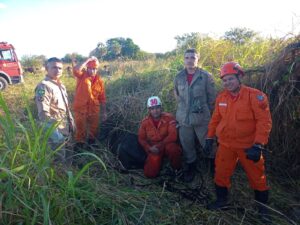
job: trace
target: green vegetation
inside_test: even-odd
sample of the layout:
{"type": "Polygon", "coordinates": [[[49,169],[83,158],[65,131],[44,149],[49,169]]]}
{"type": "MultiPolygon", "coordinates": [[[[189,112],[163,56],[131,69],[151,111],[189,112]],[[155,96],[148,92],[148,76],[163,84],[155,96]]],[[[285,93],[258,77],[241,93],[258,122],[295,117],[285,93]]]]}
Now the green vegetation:
{"type": "MultiPolygon", "coordinates": [[[[233,185],[231,191],[235,207],[227,211],[211,212],[205,209],[206,202],[213,199],[213,181],[204,165],[200,166],[201,173],[193,184],[187,186],[171,179],[167,174],[168,165],[163,171],[164,176],[151,180],[143,178],[142,171],[136,171],[128,174],[120,173],[114,169],[118,163],[108,149],[106,143],[101,143],[100,147],[88,153],[84,153],[85,164],[81,169],[74,166],[67,167],[53,164],[53,153],[46,144],[52,128],[43,133],[44,128],[36,122],[36,109],[32,98],[36,84],[43,78],[44,74],[40,73],[35,75],[28,73],[25,77],[25,84],[12,86],[0,95],[0,210],[0,224],[81,224],[145,224],[149,225],[198,224],[224,225],[239,224],[262,224],[257,218],[253,194],[248,185],[244,172],[239,168],[233,178],[233,185]],[[192,192],[192,196],[204,197],[193,202],[181,193],[184,188],[184,193],[192,192]],[[173,193],[168,184],[178,189],[173,193]],[[201,191],[197,189],[202,185],[201,191]]],[[[195,33],[177,37],[178,46],[174,51],[144,60],[118,60],[101,63],[101,68],[105,65],[109,65],[111,78],[104,76],[107,90],[109,118],[118,121],[119,128],[136,132],[140,121],[146,114],[146,99],[151,95],[159,95],[163,101],[163,106],[166,111],[175,112],[175,103],[173,95],[173,79],[178,70],[182,69],[183,51],[190,46],[196,48],[201,52],[200,65],[213,74],[219,89],[221,88],[218,73],[220,66],[228,60],[238,61],[246,70],[247,77],[245,81],[252,85],[263,89],[270,95],[269,88],[274,81],[274,86],[278,87],[276,93],[283,97],[291,87],[289,81],[294,76],[299,56],[288,62],[287,70],[276,70],[276,77],[269,74],[275,74],[270,65],[281,65],[276,59],[284,61],[281,57],[284,47],[300,38],[292,38],[288,40],[253,38],[245,39],[244,44],[237,44],[225,38],[217,39],[195,33]],[[278,71],[283,71],[288,78],[284,80],[278,71]]],[[[270,205],[274,224],[296,224],[299,220],[299,178],[296,174],[299,169],[292,170],[287,164],[297,166],[299,143],[294,136],[292,145],[288,138],[297,132],[285,134],[291,126],[274,128],[270,145],[275,155],[267,159],[267,168],[271,189],[270,205]],[[283,138],[290,145],[278,144],[283,138]],[[284,164],[279,163],[285,160],[284,164]]],[[[292,101],[287,110],[281,110],[281,106],[275,102],[273,106],[277,113],[286,113],[276,117],[275,126],[279,126],[279,117],[283,122],[286,114],[291,115],[293,120],[287,120],[289,125],[300,121],[299,106],[292,101]]],[[[66,85],[72,101],[75,85],[75,78],[64,76],[63,81],[66,85]]],[[[296,94],[288,97],[300,96],[296,94]]]]}
{"type": "Polygon", "coordinates": [[[21,58],[21,62],[24,72],[36,73],[41,72],[42,68],[43,68],[46,57],[42,55],[37,56],[35,55],[26,55],[21,58]]]}
{"type": "Polygon", "coordinates": [[[119,58],[128,59],[143,59],[146,55],[150,55],[140,50],[140,47],[133,42],[132,39],[128,38],[123,38],[119,37],[121,38],[113,38],[106,41],[106,45],[100,42],[98,43],[96,48],[92,51],[91,51],[90,55],[95,56],[99,59],[102,60],[115,60],[119,58]]]}

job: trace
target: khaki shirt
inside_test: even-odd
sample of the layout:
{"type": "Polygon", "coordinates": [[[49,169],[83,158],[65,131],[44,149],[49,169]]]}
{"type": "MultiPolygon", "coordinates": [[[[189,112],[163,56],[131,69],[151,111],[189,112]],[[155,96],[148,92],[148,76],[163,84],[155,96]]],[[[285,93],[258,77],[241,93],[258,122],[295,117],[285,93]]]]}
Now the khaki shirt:
{"type": "Polygon", "coordinates": [[[180,125],[194,126],[201,125],[199,126],[208,125],[211,115],[211,111],[213,111],[216,97],[216,92],[213,79],[211,75],[207,72],[199,68],[197,68],[192,80],[191,84],[189,86],[187,79],[187,73],[185,69],[178,73],[175,78],[174,83],[175,91],[175,95],[177,102],[177,106],[176,119],[180,125]]]}
{"type": "Polygon", "coordinates": [[[59,122],[58,129],[59,132],[64,135],[67,136],[74,131],[74,120],[69,110],[68,96],[66,90],[65,86],[63,84],[59,84],[55,82],[46,76],[46,78],[38,84],[35,90],[35,102],[37,106],[39,120],[43,122],[47,122],[54,123],[59,122]]]}

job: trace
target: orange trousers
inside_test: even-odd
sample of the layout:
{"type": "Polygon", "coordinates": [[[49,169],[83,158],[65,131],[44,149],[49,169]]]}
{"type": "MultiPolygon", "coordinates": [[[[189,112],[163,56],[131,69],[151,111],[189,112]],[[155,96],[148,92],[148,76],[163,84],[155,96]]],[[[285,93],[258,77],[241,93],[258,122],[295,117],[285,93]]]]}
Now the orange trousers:
{"type": "Polygon", "coordinates": [[[260,191],[264,191],[270,189],[267,185],[266,177],[265,172],[264,161],[263,157],[256,163],[246,158],[245,149],[237,148],[228,148],[221,144],[220,144],[217,151],[215,162],[216,167],[215,170],[215,177],[214,181],[218,186],[230,188],[231,183],[230,179],[236,167],[238,160],[242,166],[246,173],[249,182],[252,189],[260,191]]]}
{"type": "Polygon", "coordinates": [[[162,163],[164,156],[168,156],[167,157],[170,161],[171,165],[173,169],[180,169],[181,167],[181,156],[182,152],[181,148],[178,144],[174,143],[170,143],[165,145],[164,149],[161,150],[159,154],[147,153],[147,158],[144,167],[144,175],[149,178],[152,178],[156,177],[159,173],[162,163]]]}
{"type": "Polygon", "coordinates": [[[100,115],[99,117],[99,112],[88,113],[86,112],[75,112],[74,115],[75,119],[76,129],[75,138],[76,142],[85,142],[87,137],[90,139],[95,139],[97,134],[97,130],[99,126],[99,121],[100,115]]]}

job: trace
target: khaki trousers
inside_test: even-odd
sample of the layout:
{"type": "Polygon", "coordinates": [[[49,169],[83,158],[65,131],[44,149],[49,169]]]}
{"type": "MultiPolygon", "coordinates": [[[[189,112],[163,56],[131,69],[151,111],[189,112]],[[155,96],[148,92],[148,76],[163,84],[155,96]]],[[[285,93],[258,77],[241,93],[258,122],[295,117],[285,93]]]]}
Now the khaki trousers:
{"type": "MultiPolygon", "coordinates": [[[[201,126],[189,126],[181,125],[179,128],[179,136],[180,140],[183,150],[183,155],[185,162],[186,163],[190,163],[194,162],[197,158],[197,155],[195,143],[195,138],[197,138],[198,139],[200,143],[202,148],[203,148],[205,144],[206,134],[207,136],[208,127],[207,125],[201,126]]],[[[213,151],[208,158],[215,158],[215,151],[213,151]]]]}

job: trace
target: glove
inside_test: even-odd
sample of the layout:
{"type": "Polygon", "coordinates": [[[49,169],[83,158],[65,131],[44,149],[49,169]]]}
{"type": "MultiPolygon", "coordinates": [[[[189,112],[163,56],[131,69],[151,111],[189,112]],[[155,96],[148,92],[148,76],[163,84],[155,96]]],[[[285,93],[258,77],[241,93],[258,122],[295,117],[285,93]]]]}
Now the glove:
{"type": "Polygon", "coordinates": [[[209,138],[211,139],[206,139],[205,145],[203,151],[206,156],[209,156],[213,149],[213,145],[214,139],[213,139],[209,138]]]}
{"type": "Polygon", "coordinates": [[[247,159],[251,160],[255,162],[258,162],[260,160],[262,151],[262,146],[258,144],[254,144],[251,148],[244,150],[246,151],[246,155],[247,159]]]}

